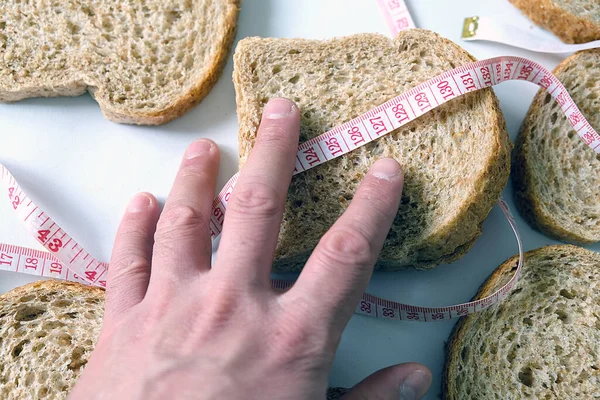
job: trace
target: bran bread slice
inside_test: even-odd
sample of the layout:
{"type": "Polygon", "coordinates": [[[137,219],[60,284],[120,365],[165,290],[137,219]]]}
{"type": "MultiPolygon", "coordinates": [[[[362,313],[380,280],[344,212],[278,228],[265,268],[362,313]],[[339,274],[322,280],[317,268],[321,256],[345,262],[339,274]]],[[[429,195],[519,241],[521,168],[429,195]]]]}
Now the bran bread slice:
{"type": "MultiPolygon", "coordinates": [[[[573,245],[554,245],[527,252],[521,278],[505,300],[481,312],[467,316],[457,323],[447,345],[447,355],[443,382],[445,399],[520,399],[524,398],[547,399],[600,399],[600,254],[573,245]]],[[[491,294],[507,282],[515,272],[518,259],[516,255],[497,268],[475,296],[477,300],[491,294]]]]}
{"type": "MultiPolygon", "coordinates": [[[[491,89],[485,89],[456,99],[366,146],[294,177],[290,187],[278,244],[274,269],[280,271],[295,271],[300,269],[320,239],[347,207],[358,185],[373,162],[381,157],[393,157],[404,166],[405,184],[401,205],[376,267],[381,270],[393,270],[410,267],[424,269],[455,260],[465,254],[481,232],[482,222],[498,199],[508,179],[511,147],[498,101],[491,89]]],[[[401,32],[395,40],[376,34],[363,34],[323,41],[298,39],[246,38],[239,42],[234,55],[234,76],[239,124],[239,152],[241,168],[253,146],[263,107],[271,97],[286,97],[295,101],[301,109],[301,141],[305,141],[349,120],[417,85],[445,71],[474,61],[473,57],[455,44],[432,32],[416,29],[401,32]]]]}
{"type": "MultiPolygon", "coordinates": [[[[514,180],[516,201],[523,217],[535,227],[550,236],[573,243],[588,243],[600,241],[600,193],[597,189],[600,184],[600,157],[577,135],[558,105],[545,90],[540,90],[534,99],[519,134],[514,154],[514,180]]],[[[577,105],[594,129],[600,130],[600,49],[577,53],[567,58],[553,72],[564,85],[577,105]]]]}
{"type": "Polygon", "coordinates": [[[104,290],[79,284],[56,281],[40,281],[17,288],[0,296],[0,398],[7,400],[34,399],[64,399],[76,382],[94,347],[100,331],[104,304],[104,290]]]}
{"type": "Polygon", "coordinates": [[[600,2],[597,0],[510,0],[510,2],[535,23],[540,26],[552,32],[561,39],[564,43],[583,43],[600,39],[600,2]]]}
{"type": "MultiPolygon", "coordinates": [[[[95,347],[101,328],[104,311],[105,290],[99,288],[61,281],[40,281],[16,288],[0,296],[0,398],[4,400],[43,399],[64,400],[75,385],[95,347]]],[[[328,388],[327,400],[340,399],[349,390],[342,388],[328,388]]]]}
{"type": "Polygon", "coordinates": [[[200,0],[130,1],[104,0],[89,2],[70,0],[50,2],[8,0],[0,2],[0,102],[12,102],[31,97],[76,96],[89,91],[99,104],[105,117],[116,122],[149,125],[163,124],[181,115],[207,95],[221,73],[235,36],[240,0],[200,0]]]}

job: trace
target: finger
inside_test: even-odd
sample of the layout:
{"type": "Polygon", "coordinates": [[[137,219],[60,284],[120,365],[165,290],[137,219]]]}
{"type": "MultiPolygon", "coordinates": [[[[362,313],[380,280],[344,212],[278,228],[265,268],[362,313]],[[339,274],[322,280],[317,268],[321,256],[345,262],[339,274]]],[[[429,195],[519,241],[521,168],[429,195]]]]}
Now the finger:
{"type": "Polygon", "coordinates": [[[140,302],[145,296],[151,272],[151,259],[154,233],[159,214],[158,204],[153,195],[146,193],[139,193],[131,200],[126,210],[119,227],[116,236],[108,272],[105,311],[106,318],[119,315],[124,311],[140,302]]]}
{"type": "Polygon", "coordinates": [[[367,285],[375,262],[399,207],[403,182],[403,173],[398,163],[391,159],[382,159],[374,164],[357,190],[349,208],[323,237],[313,252],[299,278],[292,289],[284,295],[284,302],[312,305],[315,311],[310,311],[316,319],[332,322],[331,332],[333,337],[342,332],[367,285]],[[320,302],[318,307],[313,306],[316,301],[320,302]]]}
{"type": "Polygon", "coordinates": [[[223,233],[215,263],[217,272],[224,275],[233,273],[241,281],[253,282],[256,278],[267,284],[269,278],[288,189],[294,169],[298,146],[300,113],[294,103],[286,99],[273,99],[266,105],[254,147],[243,169],[232,193],[225,218],[223,233]]]}
{"type": "Polygon", "coordinates": [[[358,384],[348,393],[341,399],[346,400],[367,400],[371,399],[392,400],[417,400],[423,398],[427,392],[431,384],[432,378],[431,372],[425,366],[414,363],[407,363],[386,368],[379,371],[366,378],[358,384]]]}
{"type": "Polygon", "coordinates": [[[197,276],[199,271],[210,269],[210,259],[212,254],[209,223],[210,214],[215,193],[215,187],[219,161],[219,152],[216,144],[210,140],[202,139],[193,143],[188,147],[159,220],[155,237],[152,275],[150,285],[168,279],[172,281],[182,281],[197,276]]]}

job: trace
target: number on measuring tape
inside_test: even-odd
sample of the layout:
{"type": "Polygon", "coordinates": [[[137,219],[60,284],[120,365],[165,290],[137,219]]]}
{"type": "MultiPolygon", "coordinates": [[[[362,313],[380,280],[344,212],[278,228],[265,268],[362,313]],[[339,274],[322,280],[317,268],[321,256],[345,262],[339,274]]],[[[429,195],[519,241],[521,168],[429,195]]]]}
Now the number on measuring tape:
{"type": "Polygon", "coordinates": [[[0,252],[0,269],[4,269],[6,270],[11,268],[9,267],[12,267],[14,256],[9,253],[4,252],[0,252]]]}
{"type": "Polygon", "coordinates": [[[349,133],[350,140],[354,145],[356,147],[360,146],[360,145],[365,143],[365,139],[362,132],[361,132],[359,126],[355,126],[348,130],[348,135],[349,133]]]}
{"type": "Polygon", "coordinates": [[[492,77],[489,66],[485,66],[480,68],[479,69],[479,73],[481,74],[481,78],[482,82],[485,87],[488,87],[492,85],[492,77]]]}
{"type": "Polygon", "coordinates": [[[432,313],[430,316],[431,319],[435,321],[437,320],[441,320],[445,318],[445,314],[440,312],[438,313],[432,313]]]}
{"type": "Polygon", "coordinates": [[[509,61],[505,64],[503,80],[505,81],[510,80],[513,72],[513,69],[514,63],[509,61]]]}
{"type": "Polygon", "coordinates": [[[420,321],[421,319],[421,318],[418,312],[406,312],[406,318],[407,320],[416,321],[420,321]]]}
{"type": "Polygon", "coordinates": [[[57,262],[52,262],[50,265],[50,273],[61,275],[62,275],[63,271],[63,266],[61,263],[57,262]]]}
{"type": "Polygon", "coordinates": [[[476,90],[477,88],[475,84],[475,81],[470,72],[467,72],[467,73],[460,75],[460,79],[463,85],[464,91],[465,92],[476,90]]]}
{"type": "Polygon", "coordinates": [[[528,80],[530,76],[534,69],[532,66],[528,65],[523,65],[520,71],[519,75],[517,79],[522,80],[528,80]]]}
{"type": "Polygon", "coordinates": [[[381,116],[377,116],[377,117],[369,119],[372,128],[375,135],[379,136],[384,133],[386,132],[386,127],[382,117],[381,116]]]}
{"type": "Polygon", "coordinates": [[[376,305],[375,305],[370,302],[365,300],[361,300],[361,301],[357,307],[356,312],[360,314],[367,315],[376,315],[376,305]]]}
{"type": "Polygon", "coordinates": [[[414,96],[415,101],[417,106],[423,113],[427,111],[432,108],[431,103],[426,93],[425,92],[421,92],[414,96]]]}
{"type": "Polygon", "coordinates": [[[409,121],[410,117],[407,111],[405,104],[401,103],[397,103],[399,104],[394,105],[391,109],[392,114],[396,121],[397,121],[398,125],[402,125],[404,123],[409,121]]]}
{"type": "Polygon", "coordinates": [[[63,245],[62,240],[57,238],[53,238],[51,242],[47,244],[47,248],[51,251],[54,252],[58,252],[61,248],[63,245]]]}
{"type": "Polygon", "coordinates": [[[302,151],[302,154],[303,158],[308,166],[312,167],[316,165],[321,163],[322,161],[314,145],[302,151]]]}
{"type": "Polygon", "coordinates": [[[223,223],[225,214],[224,211],[220,205],[213,209],[213,215],[215,218],[219,223],[223,223]]]}
{"type": "Polygon", "coordinates": [[[325,145],[330,155],[330,158],[343,154],[343,149],[341,144],[337,137],[336,138],[335,136],[330,138],[325,141],[325,145]]]}
{"type": "Polygon", "coordinates": [[[552,83],[552,80],[550,75],[544,74],[544,76],[540,79],[538,84],[543,87],[547,89],[549,88],[552,83]]]}
{"type": "Polygon", "coordinates": [[[37,258],[28,257],[30,258],[26,258],[25,263],[25,269],[30,269],[37,270],[37,269],[39,261],[37,258]]]}
{"type": "Polygon", "coordinates": [[[44,229],[40,230],[38,230],[38,235],[37,239],[41,242],[44,243],[46,242],[50,233],[50,230],[44,229]]]}
{"type": "Polygon", "coordinates": [[[438,89],[440,94],[445,101],[451,98],[456,96],[454,89],[451,86],[448,80],[446,80],[439,82],[436,86],[438,89]]]}
{"type": "Polygon", "coordinates": [[[97,272],[95,271],[85,271],[86,278],[91,281],[94,282],[96,278],[97,274],[97,272]]]}

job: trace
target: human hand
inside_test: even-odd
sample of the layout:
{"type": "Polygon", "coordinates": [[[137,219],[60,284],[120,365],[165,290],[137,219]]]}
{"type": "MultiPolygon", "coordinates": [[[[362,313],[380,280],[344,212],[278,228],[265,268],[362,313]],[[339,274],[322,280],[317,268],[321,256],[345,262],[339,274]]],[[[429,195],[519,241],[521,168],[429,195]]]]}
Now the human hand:
{"type": "MultiPolygon", "coordinates": [[[[399,206],[403,182],[402,170],[394,160],[385,159],[374,164],[357,191],[348,209],[321,240],[293,287],[283,294],[271,288],[270,274],[288,187],[293,173],[299,137],[299,109],[289,100],[276,99],[266,106],[255,146],[240,176],[229,202],[219,249],[215,262],[211,268],[211,242],[208,224],[214,195],[219,159],[218,147],[209,140],[200,140],[189,146],[161,215],[156,199],[151,194],[139,194],[131,201],[119,227],[110,264],[103,327],[94,352],[71,395],[72,399],[291,399],[325,398],[328,374],[342,333],[368,283],[376,259],[399,206]]],[[[417,399],[423,397],[432,377],[426,367],[416,364],[403,364],[379,371],[355,387],[346,399],[417,399]]]]}

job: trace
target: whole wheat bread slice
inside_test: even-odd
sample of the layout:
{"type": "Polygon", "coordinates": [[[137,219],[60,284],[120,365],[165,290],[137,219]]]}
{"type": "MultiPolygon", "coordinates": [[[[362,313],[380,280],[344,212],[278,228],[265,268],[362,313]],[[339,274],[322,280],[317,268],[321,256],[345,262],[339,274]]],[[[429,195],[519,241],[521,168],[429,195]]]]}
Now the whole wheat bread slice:
{"type": "Polygon", "coordinates": [[[0,3],[0,102],[11,102],[31,97],[76,96],[89,91],[98,102],[104,115],[115,122],[139,124],[163,124],[179,116],[201,100],[208,93],[220,74],[235,35],[240,0],[167,0],[129,1],[105,0],[86,2],[72,0],[56,1],[35,1],[5,0],[0,3]]]}
{"type": "MultiPolygon", "coordinates": [[[[461,319],[456,326],[448,343],[444,381],[444,397],[449,400],[462,399],[595,399],[600,398],[600,254],[582,248],[569,245],[546,246],[526,253],[522,277],[508,297],[502,302],[483,311],[461,319]]],[[[499,267],[481,288],[475,298],[478,299],[489,295],[499,288],[511,278],[516,268],[518,258],[515,256],[499,267]]]]}
{"type": "MultiPolygon", "coordinates": [[[[276,256],[275,270],[299,270],[322,236],[347,207],[358,185],[373,162],[381,157],[393,157],[405,167],[405,185],[401,205],[376,267],[385,271],[409,267],[428,268],[458,259],[467,252],[480,233],[482,223],[497,200],[508,178],[511,146],[497,99],[491,90],[487,89],[460,97],[366,146],[294,177],[289,190],[276,256]]],[[[242,167],[253,146],[263,107],[270,98],[282,96],[294,100],[301,109],[301,141],[305,141],[349,120],[417,85],[447,70],[472,62],[474,58],[455,44],[429,31],[415,29],[402,32],[394,41],[378,34],[364,34],[324,41],[293,39],[246,38],[239,42],[234,55],[234,79],[240,128],[239,135],[240,168],[242,167]]]]}
{"type": "Polygon", "coordinates": [[[76,382],[94,347],[100,331],[104,304],[104,290],[79,284],[54,281],[42,281],[20,287],[0,296],[0,398],[7,400],[36,399],[64,399],[76,382]]]}
{"type": "Polygon", "coordinates": [[[552,32],[566,43],[583,43],[600,39],[600,2],[597,0],[510,0],[510,2],[518,8],[529,18],[535,23],[552,32]]]}
{"type": "MultiPolygon", "coordinates": [[[[82,372],[95,346],[100,332],[104,310],[104,290],[79,284],[60,281],[41,281],[16,288],[0,296],[0,398],[4,400],[43,399],[65,400],[82,372]]],[[[341,388],[329,388],[327,394],[327,400],[339,399],[349,390],[341,388]]]]}
{"type": "MultiPolygon", "coordinates": [[[[513,179],[515,183],[516,200],[522,214],[531,224],[552,237],[576,243],[600,242],[600,158],[577,134],[561,111],[559,106],[546,91],[540,90],[533,101],[519,134],[515,151],[513,179]]],[[[554,72],[558,79],[563,83],[575,102],[589,122],[597,131],[600,127],[600,50],[590,50],[572,55],[561,63],[554,72]]]]}

